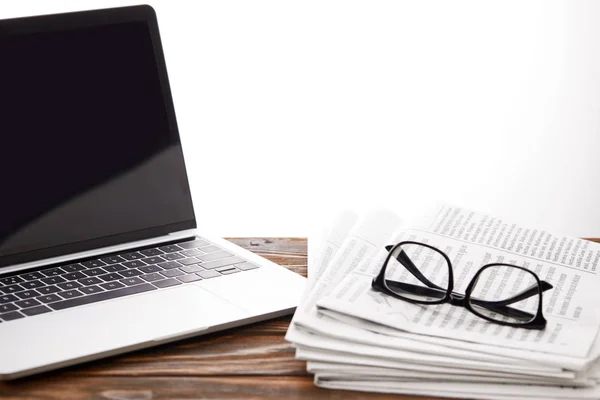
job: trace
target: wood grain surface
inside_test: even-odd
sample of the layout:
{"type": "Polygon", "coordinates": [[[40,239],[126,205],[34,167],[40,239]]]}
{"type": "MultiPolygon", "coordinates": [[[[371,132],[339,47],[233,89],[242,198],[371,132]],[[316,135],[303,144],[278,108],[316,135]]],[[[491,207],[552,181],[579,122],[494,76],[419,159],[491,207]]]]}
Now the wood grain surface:
{"type": "MultiPolygon", "coordinates": [[[[62,399],[144,400],[157,399],[387,399],[405,400],[412,399],[431,400],[432,398],[404,396],[397,396],[319,389],[313,385],[312,376],[306,373],[305,362],[294,359],[294,348],[283,338],[292,317],[285,317],[274,320],[203,336],[40,375],[9,382],[0,383],[0,399],[62,399]]],[[[230,240],[247,249],[263,256],[306,277],[307,263],[307,239],[283,238],[237,238],[230,240]]]]}

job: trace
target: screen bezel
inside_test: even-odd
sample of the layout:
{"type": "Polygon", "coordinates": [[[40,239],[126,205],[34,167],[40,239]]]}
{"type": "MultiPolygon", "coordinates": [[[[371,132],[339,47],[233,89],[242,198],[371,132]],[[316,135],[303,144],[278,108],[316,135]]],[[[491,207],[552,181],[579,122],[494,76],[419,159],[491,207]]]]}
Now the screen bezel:
{"type": "Polygon", "coordinates": [[[154,9],[148,5],[137,6],[28,17],[0,20],[0,36],[33,33],[41,33],[56,30],[73,29],[122,23],[129,22],[142,21],[147,23],[151,37],[162,92],[169,125],[170,134],[176,137],[181,156],[181,169],[184,175],[185,191],[189,199],[191,219],[160,226],[155,226],[140,230],[133,231],[60,245],[23,251],[17,253],[0,256],[0,272],[2,267],[109,246],[161,236],[197,227],[188,179],[183,156],[180,139],[161,41],[158,28],[158,23],[154,9]]]}

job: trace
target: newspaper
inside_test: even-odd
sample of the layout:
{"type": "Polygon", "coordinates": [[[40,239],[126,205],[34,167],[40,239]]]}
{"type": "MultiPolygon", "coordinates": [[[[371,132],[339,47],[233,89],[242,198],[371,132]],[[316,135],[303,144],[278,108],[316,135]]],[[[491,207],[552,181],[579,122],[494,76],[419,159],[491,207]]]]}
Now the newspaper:
{"type": "MultiPolygon", "coordinates": [[[[404,331],[424,335],[455,339],[488,345],[583,358],[598,355],[590,353],[600,326],[600,314],[595,311],[600,301],[600,278],[597,273],[600,256],[600,245],[580,239],[556,236],[544,231],[526,228],[500,219],[450,206],[442,206],[427,227],[403,229],[397,240],[410,240],[424,242],[440,248],[450,257],[454,269],[455,290],[463,294],[466,286],[479,267],[492,262],[515,264],[532,270],[542,279],[552,284],[554,288],[544,294],[544,314],[548,322],[546,329],[537,331],[492,324],[472,314],[467,310],[446,304],[434,306],[415,305],[371,290],[371,280],[381,269],[385,250],[344,277],[335,289],[318,301],[320,307],[363,319],[404,331]]],[[[506,289],[519,284],[519,273],[503,278],[506,289]]]]}
{"type": "MultiPolygon", "coordinates": [[[[445,205],[419,224],[404,226],[395,214],[382,209],[358,220],[350,213],[340,214],[327,234],[337,231],[337,236],[326,236],[309,259],[309,278],[312,282],[285,338],[296,344],[298,358],[307,360],[309,370],[315,373],[315,384],[324,387],[425,395],[499,399],[511,398],[509,385],[498,387],[497,383],[530,384],[531,390],[522,398],[600,398],[595,390],[555,391],[557,385],[596,387],[600,377],[600,366],[595,362],[600,354],[600,342],[597,338],[599,321],[593,312],[593,305],[599,296],[592,290],[597,280],[596,270],[600,255],[599,246],[579,239],[557,236],[539,230],[527,229],[500,219],[445,205]],[[370,282],[378,272],[387,253],[383,246],[410,239],[428,242],[447,252],[455,269],[455,291],[461,292],[479,266],[491,262],[513,263],[531,269],[555,287],[544,294],[544,312],[549,324],[545,331],[532,331],[528,334],[517,328],[507,328],[517,332],[510,334],[490,323],[486,329],[462,310],[451,306],[408,307],[393,299],[391,310],[401,316],[390,317],[388,304],[381,305],[383,296],[370,290],[370,282]],[[445,390],[430,385],[432,380],[454,381],[457,385],[445,390]],[[470,387],[476,381],[490,386],[470,387]],[[447,332],[450,322],[453,332],[447,332]]],[[[507,287],[515,283],[506,279],[507,287]]]]}

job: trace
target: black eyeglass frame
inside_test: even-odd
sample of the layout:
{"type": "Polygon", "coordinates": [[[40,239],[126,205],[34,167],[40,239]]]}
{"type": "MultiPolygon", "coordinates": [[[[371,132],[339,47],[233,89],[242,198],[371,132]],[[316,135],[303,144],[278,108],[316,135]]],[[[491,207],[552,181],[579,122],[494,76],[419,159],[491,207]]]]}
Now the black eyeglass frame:
{"type": "MultiPolygon", "coordinates": [[[[372,288],[386,294],[404,301],[416,304],[436,305],[440,304],[449,303],[454,306],[464,307],[477,316],[490,322],[506,326],[540,330],[545,328],[547,321],[543,315],[542,309],[543,291],[551,289],[553,287],[550,283],[540,280],[537,274],[523,267],[511,264],[499,263],[492,263],[482,266],[473,277],[466,288],[464,295],[453,291],[454,287],[453,267],[449,258],[443,251],[435,247],[425,243],[413,241],[402,241],[388,249],[388,254],[378,275],[372,280],[372,288]],[[531,320],[525,323],[519,323],[495,320],[479,312],[471,306],[471,294],[481,275],[486,269],[498,266],[505,266],[515,268],[529,273],[534,276],[537,284],[537,294],[539,298],[537,313],[531,320]],[[445,260],[448,267],[448,288],[444,289],[432,283],[419,273],[427,283],[417,276],[407,268],[414,276],[428,286],[436,287],[436,290],[445,290],[446,294],[442,299],[435,301],[425,301],[401,296],[388,287],[385,277],[386,270],[390,260],[397,249],[410,244],[424,246],[440,254],[445,260]]],[[[536,293],[525,297],[530,297],[536,293]]]]}

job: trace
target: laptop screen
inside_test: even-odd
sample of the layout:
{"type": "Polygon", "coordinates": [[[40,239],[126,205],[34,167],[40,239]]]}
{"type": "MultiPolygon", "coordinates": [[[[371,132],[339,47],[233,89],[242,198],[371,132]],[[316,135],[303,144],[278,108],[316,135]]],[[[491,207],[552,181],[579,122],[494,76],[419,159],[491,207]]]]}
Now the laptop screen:
{"type": "Polygon", "coordinates": [[[0,21],[0,223],[0,266],[45,257],[164,234],[170,231],[195,227],[194,216],[183,158],[157,32],[151,36],[151,26],[144,20],[111,22],[109,18],[106,23],[38,31],[2,30],[4,21],[0,21]]]}

